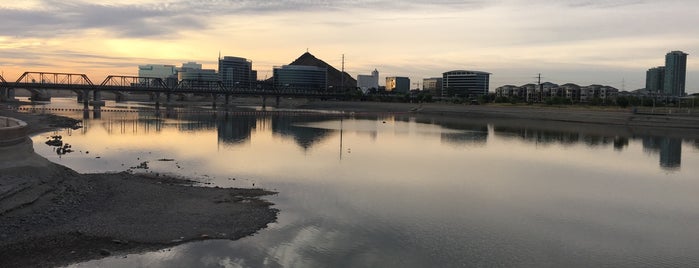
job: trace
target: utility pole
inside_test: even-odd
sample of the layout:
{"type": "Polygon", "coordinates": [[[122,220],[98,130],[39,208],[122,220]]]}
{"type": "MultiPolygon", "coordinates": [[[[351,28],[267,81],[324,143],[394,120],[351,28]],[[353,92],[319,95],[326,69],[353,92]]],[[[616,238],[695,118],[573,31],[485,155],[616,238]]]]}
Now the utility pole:
{"type": "Polygon", "coordinates": [[[341,92],[344,92],[344,76],[345,78],[344,71],[344,67],[345,63],[344,54],[342,54],[342,63],[341,80],[341,84],[340,88],[341,92]]]}
{"type": "Polygon", "coordinates": [[[542,79],[541,73],[538,73],[537,80],[537,86],[540,97],[536,98],[539,100],[537,101],[542,101],[543,99],[544,94],[543,89],[541,82],[541,77],[542,79]]]}

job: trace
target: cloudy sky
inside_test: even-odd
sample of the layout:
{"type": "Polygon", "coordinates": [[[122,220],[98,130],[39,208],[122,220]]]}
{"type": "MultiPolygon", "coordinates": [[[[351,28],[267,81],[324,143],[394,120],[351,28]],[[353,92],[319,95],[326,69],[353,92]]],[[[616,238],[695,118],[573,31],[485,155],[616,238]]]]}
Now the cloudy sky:
{"type": "Polygon", "coordinates": [[[693,0],[448,0],[423,1],[353,0],[344,1],[322,0],[288,0],[266,1],[242,0],[114,0],[98,1],[76,0],[0,0],[0,70],[7,80],[15,80],[23,71],[42,71],[87,73],[94,82],[102,81],[107,74],[136,75],[138,64],[179,64],[189,61],[201,62],[205,68],[216,69],[218,54],[244,57],[252,60],[259,77],[271,76],[272,66],[288,64],[307,50],[339,69],[345,54],[345,68],[351,75],[368,74],[376,67],[382,76],[408,76],[415,82],[427,77],[441,76],[442,72],[458,69],[487,71],[491,73],[491,89],[506,84],[520,85],[536,81],[535,76],[540,72],[544,80],[558,83],[603,84],[631,90],[644,87],[646,69],[664,64],[664,55],[671,50],[681,50],[688,54],[687,93],[699,92],[699,60],[694,60],[699,51],[699,1],[693,0]]]}

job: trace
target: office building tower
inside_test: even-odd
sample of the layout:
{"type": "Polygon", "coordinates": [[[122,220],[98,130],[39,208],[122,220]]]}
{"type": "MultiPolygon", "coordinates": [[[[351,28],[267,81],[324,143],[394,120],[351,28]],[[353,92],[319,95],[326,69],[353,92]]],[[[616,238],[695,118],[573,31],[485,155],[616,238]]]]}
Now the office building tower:
{"type": "Polygon", "coordinates": [[[664,84],[663,90],[666,95],[675,96],[683,96],[685,93],[686,65],[687,58],[687,54],[681,51],[673,51],[666,54],[664,84]]]}
{"type": "Polygon", "coordinates": [[[442,87],[443,97],[466,97],[470,98],[488,94],[489,86],[489,77],[490,73],[478,71],[456,70],[443,73],[442,87]]]}
{"type": "Polygon", "coordinates": [[[284,65],[280,67],[278,66],[273,68],[273,82],[275,90],[307,91],[323,91],[327,90],[327,68],[313,66],[293,65],[284,65]]]}
{"type": "Polygon", "coordinates": [[[646,74],[646,85],[645,87],[648,92],[657,93],[662,93],[664,87],[665,67],[663,66],[653,68],[649,69],[646,74]]]}
{"type": "Polygon", "coordinates": [[[242,89],[252,89],[257,79],[256,74],[252,69],[252,62],[244,58],[238,57],[226,56],[223,58],[219,58],[219,64],[218,69],[220,78],[226,88],[242,89]]]}

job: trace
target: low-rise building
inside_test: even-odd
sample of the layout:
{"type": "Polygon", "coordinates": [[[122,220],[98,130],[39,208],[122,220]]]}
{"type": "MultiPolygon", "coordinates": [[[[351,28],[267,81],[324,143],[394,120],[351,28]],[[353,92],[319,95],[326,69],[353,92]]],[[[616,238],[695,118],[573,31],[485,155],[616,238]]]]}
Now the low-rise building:
{"type": "Polygon", "coordinates": [[[442,94],[442,78],[440,77],[434,77],[430,78],[424,78],[423,81],[423,91],[428,92],[428,93],[433,95],[434,96],[441,96],[442,94]]]}
{"type": "Polygon", "coordinates": [[[560,86],[554,83],[546,82],[539,85],[533,84],[527,84],[520,86],[507,85],[496,88],[496,96],[500,97],[513,98],[529,102],[543,102],[552,98],[561,98],[568,99],[574,103],[582,102],[583,103],[589,102],[594,99],[598,99],[604,102],[615,99],[619,95],[619,90],[611,86],[593,85],[582,87],[571,83],[567,83],[560,86]]]}
{"type": "Polygon", "coordinates": [[[285,65],[281,66],[277,66],[273,68],[273,82],[275,90],[312,91],[323,91],[328,90],[327,79],[327,68],[322,67],[298,65],[285,65]]]}
{"type": "Polygon", "coordinates": [[[357,75],[357,86],[362,92],[366,94],[370,90],[372,89],[377,90],[379,87],[379,74],[378,70],[375,69],[372,73],[371,75],[357,75]]]}
{"type": "Polygon", "coordinates": [[[407,77],[401,77],[396,76],[392,77],[386,77],[386,92],[405,93],[409,93],[410,91],[410,79],[407,77]]]}

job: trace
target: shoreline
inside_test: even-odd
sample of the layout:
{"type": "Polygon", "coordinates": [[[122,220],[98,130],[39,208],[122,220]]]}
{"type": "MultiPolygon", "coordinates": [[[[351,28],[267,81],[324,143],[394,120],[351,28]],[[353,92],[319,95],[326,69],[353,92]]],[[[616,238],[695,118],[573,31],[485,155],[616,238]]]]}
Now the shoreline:
{"type": "Polygon", "coordinates": [[[632,114],[632,108],[603,109],[594,109],[583,107],[516,106],[494,105],[466,105],[435,103],[398,103],[315,101],[300,106],[300,108],[317,109],[338,109],[349,112],[409,112],[416,115],[444,116],[470,118],[506,119],[578,123],[635,127],[668,128],[675,128],[699,130],[699,112],[691,114],[684,114],[680,113],[659,115],[643,114],[632,114]]]}
{"type": "MultiPolygon", "coordinates": [[[[196,182],[172,177],[146,174],[118,173],[80,174],[66,167],[53,163],[34,152],[32,141],[27,138],[25,142],[16,145],[0,147],[0,267],[46,267],[59,266],[114,255],[120,255],[161,249],[193,241],[209,239],[227,239],[234,240],[254,234],[276,220],[278,210],[261,197],[276,193],[260,189],[214,188],[197,186],[196,182]]],[[[32,135],[60,127],[72,127],[78,120],[52,115],[35,115],[1,111],[1,115],[16,118],[27,122],[32,135]]]]}

